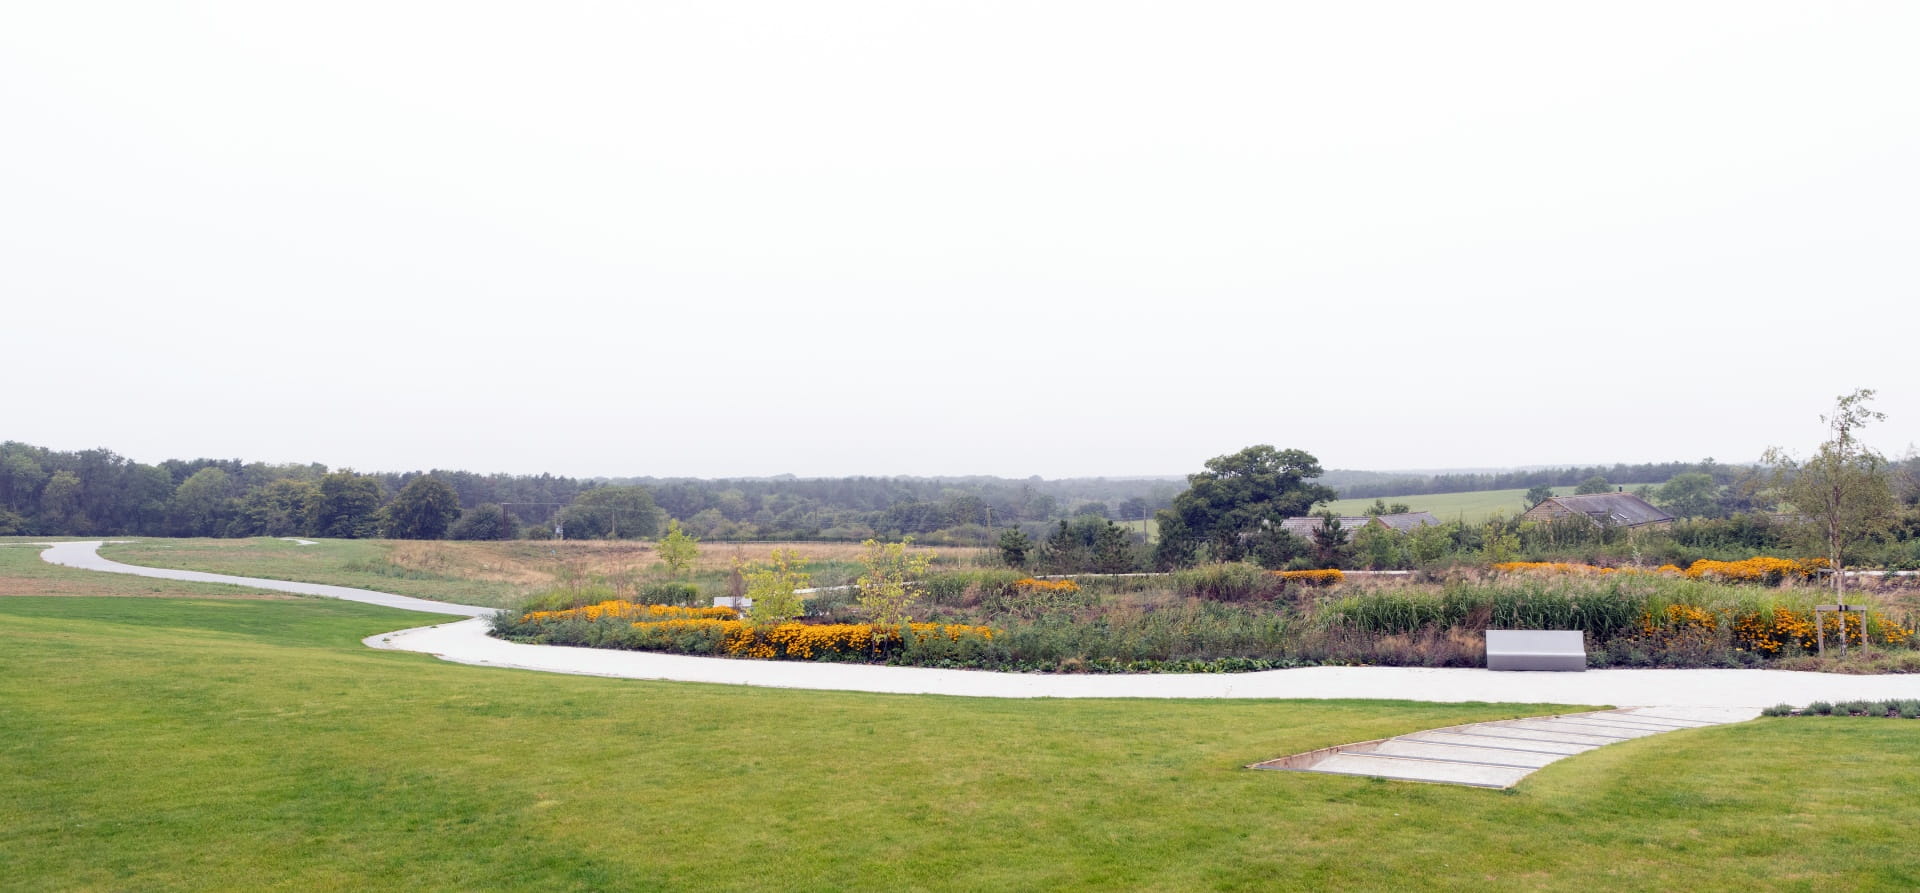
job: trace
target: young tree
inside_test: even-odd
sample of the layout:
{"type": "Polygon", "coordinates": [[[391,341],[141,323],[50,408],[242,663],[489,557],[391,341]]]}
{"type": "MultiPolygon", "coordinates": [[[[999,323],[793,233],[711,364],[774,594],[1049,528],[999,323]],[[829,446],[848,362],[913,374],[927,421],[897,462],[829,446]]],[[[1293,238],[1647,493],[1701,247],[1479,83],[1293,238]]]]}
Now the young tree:
{"type": "Polygon", "coordinates": [[[1370,517],[1376,517],[1382,515],[1394,515],[1407,513],[1411,511],[1411,507],[1405,503],[1396,502],[1391,504],[1386,503],[1383,498],[1376,498],[1371,506],[1367,508],[1365,514],[1370,517]]]}
{"type": "Polygon", "coordinates": [[[677,577],[683,575],[697,559],[699,554],[698,539],[686,533],[678,520],[668,520],[667,533],[659,542],[656,548],[661,559],[667,566],[671,574],[677,577]]]}
{"type": "Polygon", "coordinates": [[[1338,568],[1345,563],[1349,553],[1349,540],[1351,532],[1344,528],[1338,516],[1329,510],[1319,514],[1322,523],[1312,531],[1314,558],[1321,568],[1338,568]]]}
{"type": "Polygon", "coordinates": [[[1831,565],[1832,584],[1837,602],[1844,603],[1845,549],[1887,526],[1895,510],[1887,459],[1859,442],[1857,432],[1867,424],[1884,419],[1885,414],[1866,408],[1876,391],[1860,389],[1838,398],[1832,416],[1821,416],[1832,434],[1807,461],[1797,461],[1779,447],[1769,449],[1763,461],[1775,468],[1775,484],[1795,510],[1811,519],[1819,531],[1831,565]]]}
{"type": "Polygon", "coordinates": [[[1034,545],[1033,540],[1017,528],[1009,528],[1001,533],[997,544],[1003,563],[1012,568],[1024,568],[1034,545]]]}
{"type": "Polygon", "coordinates": [[[803,601],[797,590],[810,586],[810,575],[798,569],[804,561],[797,551],[789,549],[776,549],[771,553],[769,563],[748,565],[741,574],[744,581],[745,596],[753,601],[749,616],[755,624],[781,623],[799,617],[804,611],[803,601]]]}
{"type": "Polygon", "coordinates": [[[1430,525],[1422,525],[1414,529],[1409,535],[1409,553],[1413,562],[1422,565],[1437,561],[1451,549],[1453,536],[1450,524],[1430,525]]]}
{"type": "Polygon", "coordinates": [[[908,551],[913,538],[905,537],[900,543],[885,543],[872,539],[864,541],[865,552],[861,560],[865,570],[857,580],[858,592],[857,601],[867,612],[872,623],[893,625],[911,620],[910,613],[918,595],[912,587],[914,579],[925,575],[931,563],[931,555],[908,551]]]}
{"type": "Polygon", "coordinates": [[[1366,569],[1377,570],[1403,568],[1407,563],[1405,535],[1377,524],[1367,524],[1354,534],[1352,548],[1354,560],[1364,565],[1366,569]]]}
{"type": "Polygon", "coordinates": [[[461,513],[459,498],[451,486],[430,474],[415,478],[403,487],[386,510],[385,536],[397,539],[440,539],[445,537],[449,528],[461,513]]]}
{"type": "Polygon", "coordinates": [[[1511,531],[1505,518],[1495,517],[1487,520],[1482,528],[1482,551],[1484,559],[1490,564],[1514,561],[1518,557],[1520,542],[1517,533],[1511,531]]]}
{"type": "Polygon", "coordinates": [[[1605,493],[1610,491],[1614,488],[1605,477],[1596,474],[1585,479],[1576,487],[1575,495],[1587,495],[1605,493]]]}
{"type": "Polygon", "coordinates": [[[1533,486],[1527,490],[1524,498],[1527,509],[1531,509],[1555,495],[1551,486],[1542,484],[1533,486]]]}

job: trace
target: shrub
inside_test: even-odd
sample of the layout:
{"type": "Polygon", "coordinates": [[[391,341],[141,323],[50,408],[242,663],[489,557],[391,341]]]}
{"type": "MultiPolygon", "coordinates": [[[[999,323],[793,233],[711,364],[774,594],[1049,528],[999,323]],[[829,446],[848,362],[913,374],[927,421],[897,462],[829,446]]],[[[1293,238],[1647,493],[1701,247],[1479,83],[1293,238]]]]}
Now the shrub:
{"type": "Polygon", "coordinates": [[[651,604],[676,605],[694,605],[701,600],[701,592],[699,587],[693,583],[679,582],[656,582],[643,584],[638,587],[634,600],[651,604]]]}

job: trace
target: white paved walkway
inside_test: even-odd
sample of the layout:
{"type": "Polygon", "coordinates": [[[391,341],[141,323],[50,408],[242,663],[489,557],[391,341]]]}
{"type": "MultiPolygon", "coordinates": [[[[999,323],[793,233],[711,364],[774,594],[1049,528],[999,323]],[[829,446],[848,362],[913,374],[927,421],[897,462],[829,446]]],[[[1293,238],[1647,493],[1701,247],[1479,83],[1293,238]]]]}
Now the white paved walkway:
{"type": "Polygon", "coordinates": [[[42,554],[47,561],[86,569],[203,582],[226,583],[479,618],[382,634],[365,640],[370,647],[429,653],[453,662],[571,674],[791,688],[992,697],[1255,698],[1341,698],[1550,703],[1603,705],[1760,708],[1782,702],[1800,705],[1815,700],[1920,698],[1920,675],[1855,676],[1767,670],[1602,670],[1568,673],[1377,667],[1322,667],[1235,674],[1076,675],[1021,674],[858,665],[744,660],[512,643],[486,636],[486,619],[494,609],[434,602],[359,589],[125,565],[97,556],[98,541],[54,544],[42,554]]]}

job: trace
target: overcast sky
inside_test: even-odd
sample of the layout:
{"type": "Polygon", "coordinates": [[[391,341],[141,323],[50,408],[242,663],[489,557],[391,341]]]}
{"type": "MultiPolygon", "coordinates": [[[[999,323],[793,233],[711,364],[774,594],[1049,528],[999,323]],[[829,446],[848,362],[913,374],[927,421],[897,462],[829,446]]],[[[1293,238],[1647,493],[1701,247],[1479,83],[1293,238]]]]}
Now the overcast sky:
{"type": "Polygon", "coordinates": [[[1807,450],[1824,435],[1817,418],[1841,392],[1873,386],[1889,419],[1866,439],[1894,454],[1920,439],[1920,112],[1920,3],[920,3],[93,3],[0,4],[0,437],[64,449],[104,446],[141,461],[210,456],[398,470],[432,467],[580,475],[1180,474],[1255,442],[1309,450],[1328,467],[1387,469],[1756,457],[1770,444],[1807,450]]]}

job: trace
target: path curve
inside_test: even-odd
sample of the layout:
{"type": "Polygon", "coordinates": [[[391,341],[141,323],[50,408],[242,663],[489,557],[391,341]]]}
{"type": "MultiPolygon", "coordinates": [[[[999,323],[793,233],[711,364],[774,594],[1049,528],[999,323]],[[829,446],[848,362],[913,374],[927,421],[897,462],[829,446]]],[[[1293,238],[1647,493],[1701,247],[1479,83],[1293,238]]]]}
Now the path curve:
{"type": "Polygon", "coordinates": [[[364,640],[369,647],[426,653],[458,663],[580,675],[823,690],[1016,698],[1345,698],[1653,706],[1761,708],[1780,703],[1804,704],[1816,700],[1920,698],[1920,675],[1855,676],[1772,670],[1592,670],[1578,673],[1496,672],[1482,669],[1374,667],[1319,667],[1232,674],[1060,675],[735,659],[514,643],[487,636],[487,619],[496,609],[436,602],[362,589],[128,565],[99,557],[100,541],[49,544],[41,556],[49,562],[91,570],[199,582],[232,584],[473,618],[375,635],[364,640]]]}

